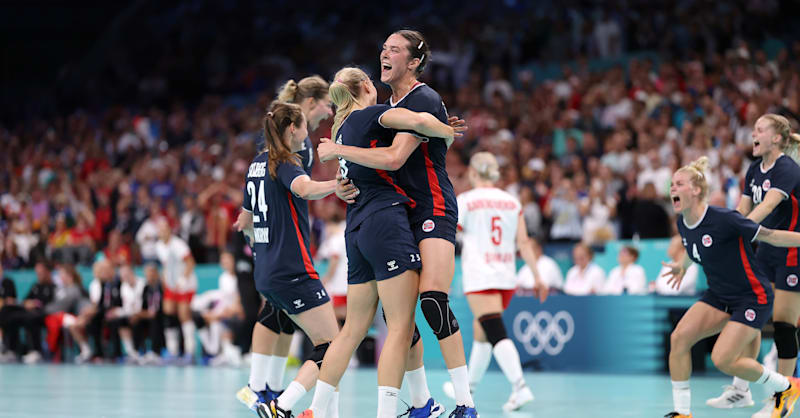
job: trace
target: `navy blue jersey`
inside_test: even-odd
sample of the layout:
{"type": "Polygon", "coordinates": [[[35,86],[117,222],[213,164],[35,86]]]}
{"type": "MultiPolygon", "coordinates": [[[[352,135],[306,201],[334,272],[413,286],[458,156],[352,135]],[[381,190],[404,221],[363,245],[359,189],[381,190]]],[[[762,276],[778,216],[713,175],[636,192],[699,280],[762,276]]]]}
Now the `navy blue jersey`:
{"type": "MultiPolygon", "coordinates": [[[[754,208],[761,203],[769,190],[777,190],[784,196],[784,200],[760,223],[767,228],[795,231],[800,231],[798,223],[798,201],[800,197],[800,168],[795,161],[786,155],[781,155],[770,168],[764,171],[761,158],[752,163],[747,172],[743,189],[743,195],[749,197],[754,208]]],[[[763,243],[759,243],[757,254],[760,260],[772,266],[781,266],[794,267],[798,266],[798,248],[782,248],[763,243]]]]}
{"type": "MultiPolygon", "coordinates": [[[[411,209],[410,223],[420,222],[432,216],[451,216],[457,219],[457,206],[455,193],[446,170],[446,157],[447,147],[444,139],[431,137],[430,141],[423,142],[410,156],[405,164],[397,173],[397,179],[399,184],[416,203],[416,207],[411,209]]],[[[393,107],[398,106],[417,112],[428,112],[447,125],[448,116],[444,103],[437,92],[423,83],[417,83],[408,94],[395,103],[389,102],[393,107]]]]}
{"type": "MultiPolygon", "coordinates": [[[[369,215],[383,208],[404,203],[414,206],[413,202],[408,197],[403,189],[396,184],[395,173],[366,167],[340,159],[340,170],[343,176],[350,179],[360,192],[354,204],[348,205],[346,223],[348,232],[354,229],[369,215]]],[[[374,105],[363,109],[354,111],[347,117],[338,131],[336,142],[341,144],[363,148],[385,147],[391,145],[396,131],[382,126],[379,121],[384,112],[392,108],[387,105],[374,105]]]]}
{"type": "Polygon", "coordinates": [[[771,300],[772,291],[769,282],[754,255],[750,243],[755,239],[760,226],[735,211],[708,205],[706,212],[696,225],[687,226],[682,215],[677,216],[677,225],[683,244],[692,260],[701,265],[707,277],[709,289],[721,298],[727,301],[750,297],[756,297],[759,304],[764,304],[771,300]]]}
{"type": "Polygon", "coordinates": [[[265,152],[258,155],[250,165],[246,179],[245,194],[242,208],[253,214],[255,240],[254,245],[254,273],[259,289],[278,289],[289,286],[303,277],[310,276],[318,280],[318,275],[313,266],[308,245],[309,241],[308,204],[306,200],[296,197],[290,190],[291,183],[298,177],[308,175],[300,166],[289,163],[283,163],[278,166],[275,179],[271,178],[268,169],[268,154],[265,152]]]}
{"type": "Polygon", "coordinates": [[[310,177],[311,175],[314,161],[313,152],[313,146],[311,141],[309,137],[306,137],[304,141],[303,147],[304,148],[297,152],[301,157],[301,163],[303,168],[310,177]]]}

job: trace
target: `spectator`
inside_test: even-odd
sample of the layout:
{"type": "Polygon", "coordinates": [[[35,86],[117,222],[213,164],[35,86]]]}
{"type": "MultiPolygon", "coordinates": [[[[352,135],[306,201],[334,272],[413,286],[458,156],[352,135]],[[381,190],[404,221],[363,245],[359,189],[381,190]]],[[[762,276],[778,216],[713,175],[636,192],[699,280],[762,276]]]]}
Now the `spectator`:
{"type": "Polygon", "coordinates": [[[123,264],[119,269],[119,273],[121,281],[120,286],[120,292],[121,306],[111,310],[105,315],[109,322],[109,326],[112,331],[117,331],[126,355],[126,360],[131,363],[138,364],[142,362],[139,352],[134,343],[132,324],[131,319],[137,315],[141,310],[143,306],[143,296],[145,284],[144,279],[136,276],[132,268],[129,264],[123,264]]]}
{"type": "MultiPolygon", "coordinates": [[[[564,282],[564,278],[560,268],[552,258],[544,254],[541,241],[534,238],[532,241],[532,247],[537,260],[537,268],[542,279],[548,287],[550,294],[557,294],[563,292],[564,282]]],[[[523,265],[517,274],[517,282],[519,287],[525,290],[533,290],[534,286],[534,280],[533,273],[527,265],[523,265]]]]}
{"type": "Polygon", "coordinates": [[[581,239],[582,233],[578,194],[572,179],[566,178],[561,181],[560,187],[557,188],[553,197],[546,204],[544,210],[545,215],[551,218],[553,222],[550,233],[551,239],[557,241],[577,241],[581,239]]]}
{"type": "Polygon", "coordinates": [[[0,265],[0,363],[15,361],[17,356],[14,353],[17,348],[18,342],[18,332],[12,332],[13,327],[9,327],[8,319],[11,315],[11,313],[20,309],[17,303],[17,293],[14,281],[4,275],[2,265],[0,265]]]}
{"type": "MultiPolygon", "coordinates": [[[[94,341],[95,350],[90,350],[85,338],[78,339],[81,348],[81,352],[77,360],[80,363],[91,360],[93,356],[103,358],[121,357],[121,351],[118,343],[114,342],[114,352],[110,353],[104,349],[105,345],[104,331],[109,324],[109,320],[113,319],[117,308],[122,308],[122,302],[120,289],[121,284],[116,275],[113,263],[107,259],[102,259],[95,262],[93,269],[94,278],[89,287],[90,299],[94,306],[93,310],[88,311],[87,316],[88,321],[78,321],[72,335],[82,335],[82,326],[94,341]]],[[[113,333],[110,338],[116,340],[117,335],[113,333]]]]}
{"type": "MultiPolygon", "coordinates": [[[[37,280],[28,293],[23,302],[23,310],[15,313],[11,319],[13,328],[19,329],[24,328],[26,332],[26,341],[29,348],[22,358],[26,364],[34,364],[42,361],[44,352],[42,341],[45,314],[44,307],[54,300],[56,289],[52,279],[50,267],[43,262],[36,262],[35,269],[37,280]]],[[[20,346],[20,356],[24,349],[20,346]]]]}
{"type": "Polygon", "coordinates": [[[205,228],[205,220],[202,213],[197,206],[196,198],[191,195],[186,195],[183,199],[183,210],[180,216],[180,231],[179,236],[188,244],[192,254],[197,254],[199,262],[205,262],[205,253],[203,245],[203,235],[205,228]]]}
{"type": "Polygon", "coordinates": [[[140,364],[160,364],[160,353],[164,347],[163,312],[162,308],[163,294],[161,285],[162,279],[156,264],[148,263],[144,268],[146,283],[142,291],[142,302],[141,309],[136,313],[132,315],[130,321],[133,328],[136,347],[137,351],[144,351],[146,340],[150,340],[149,348],[140,359],[140,364]]]}
{"type": "MultiPolygon", "coordinates": [[[[135,239],[138,245],[143,263],[153,262],[158,261],[158,257],[156,249],[156,245],[158,240],[158,229],[156,225],[156,221],[163,216],[160,204],[155,202],[150,205],[149,216],[141,224],[136,233],[135,239]]],[[[147,195],[146,191],[144,194],[147,195]]]]}
{"type": "Polygon", "coordinates": [[[647,183],[636,200],[633,207],[633,217],[634,229],[640,239],[654,238],[666,238],[670,236],[672,222],[661,204],[657,202],[656,190],[653,183],[647,183]]]}
{"type": "Polygon", "coordinates": [[[647,279],[643,268],[635,263],[638,259],[639,251],[635,248],[631,246],[624,246],[619,250],[618,257],[619,265],[613,268],[610,272],[603,288],[602,293],[608,295],[619,295],[624,294],[639,295],[646,294],[646,288],[647,279]]]}
{"type": "Polygon", "coordinates": [[[583,218],[583,242],[591,246],[602,246],[608,241],[615,238],[615,232],[612,225],[611,220],[616,214],[616,205],[617,203],[613,197],[607,197],[605,193],[605,186],[602,180],[593,178],[591,187],[588,196],[580,200],[580,211],[583,218]]]}
{"type": "Polygon", "coordinates": [[[593,252],[589,246],[580,242],[573,249],[573,260],[575,265],[568,270],[564,287],[564,293],[569,295],[582,296],[586,295],[597,294],[601,292],[605,283],[605,274],[599,266],[592,262],[593,256],[593,252]]]}

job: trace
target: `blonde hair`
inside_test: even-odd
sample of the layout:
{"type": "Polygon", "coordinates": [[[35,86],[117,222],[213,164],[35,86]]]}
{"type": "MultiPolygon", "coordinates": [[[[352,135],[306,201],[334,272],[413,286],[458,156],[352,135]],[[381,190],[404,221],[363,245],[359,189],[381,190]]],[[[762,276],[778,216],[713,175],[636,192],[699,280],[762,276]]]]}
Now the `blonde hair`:
{"type": "Polygon", "coordinates": [[[295,153],[291,151],[290,146],[284,142],[283,136],[289,125],[300,126],[305,120],[299,105],[277,101],[273,101],[263,121],[265,142],[265,151],[268,151],[268,167],[270,176],[274,179],[277,174],[277,168],[279,164],[285,162],[300,166],[299,156],[295,153]]]}
{"type": "Polygon", "coordinates": [[[346,118],[351,113],[360,93],[360,83],[368,79],[367,74],[361,69],[354,67],[344,67],[335,74],[334,79],[329,88],[329,94],[332,102],[336,107],[336,112],[333,125],[331,132],[331,139],[336,141],[338,131],[346,118]]]}
{"type": "Polygon", "coordinates": [[[325,98],[328,94],[329,84],[321,77],[317,75],[302,78],[298,83],[291,79],[286,82],[281,88],[278,94],[277,100],[285,102],[298,104],[307,98],[312,98],[318,100],[325,98]]]}
{"type": "Polygon", "coordinates": [[[791,125],[788,119],[782,115],[772,114],[764,114],[759,119],[763,118],[770,122],[769,126],[773,129],[773,131],[781,137],[781,142],[780,147],[783,152],[800,164],[800,134],[792,133],[791,125]]]}
{"type": "Polygon", "coordinates": [[[705,156],[701,156],[701,157],[687,165],[680,168],[676,172],[684,172],[689,174],[692,185],[701,189],[700,199],[705,199],[708,195],[709,189],[709,185],[706,178],[705,173],[709,166],[709,159],[705,156]]]}
{"type": "Polygon", "coordinates": [[[470,161],[470,165],[482,179],[492,181],[490,182],[495,182],[500,178],[499,165],[494,155],[488,152],[478,152],[471,157],[470,161]]]}

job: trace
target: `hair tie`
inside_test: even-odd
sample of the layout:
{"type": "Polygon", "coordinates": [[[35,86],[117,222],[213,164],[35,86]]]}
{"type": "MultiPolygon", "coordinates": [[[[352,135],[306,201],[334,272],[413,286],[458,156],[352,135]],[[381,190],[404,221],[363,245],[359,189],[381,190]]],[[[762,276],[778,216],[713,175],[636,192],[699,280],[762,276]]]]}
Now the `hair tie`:
{"type": "Polygon", "coordinates": [[[338,79],[335,81],[343,84],[344,84],[344,81],[342,79],[338,79]]]}
{"type": "Polygon", "coordinates": [[[267,116],[271,118],[275,117],[274,116],[273,112],[269,111],[268,113],[267,111],[267,116]]]}
{"type": "Polygon", "coordinates": [[[424,41],[420,41],[419,45],[418,45],[417,49],[421,49],[423,47],[424,41]]]}
{"type": "Polygon", "coordinates": [[[425,58],[425,54],[422,54],[422,55],[420,59],[420,64],[422,64],[425,58]]]}

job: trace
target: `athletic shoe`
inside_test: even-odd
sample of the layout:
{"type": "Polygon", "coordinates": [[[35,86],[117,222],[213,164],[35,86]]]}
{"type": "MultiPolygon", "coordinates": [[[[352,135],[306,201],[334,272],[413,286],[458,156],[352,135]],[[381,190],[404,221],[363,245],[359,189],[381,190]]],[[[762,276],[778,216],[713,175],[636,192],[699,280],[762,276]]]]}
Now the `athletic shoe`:
{"type": "Polygon", "coordinates": [[[266,403],[270,401],[266,397],[267,395],[266,390],[257,392],[253,390],[247,385],[239,390],[236,394],[236,398],[243,404],[248,407],[251,411],[257,412],[259,402],[260,403],[266,403]]]}
{"type": "Polygon", "coordinates": [[[534,396],[528,386],[524,385],[519,389],[513,391],[508,400],[503,406],[503,411],[508,412],[515,411],[519,409],[526,404],[534,400],[534,396]]]}
{"type": "Polygon", "coordinates": [[[479,415],[474,407],[468,407],[461,405],[456,407],[456,408],[449,416],[449,418],[479,418],[479,415]]]}
{"type": "Polygon", "coordinates": [[[41,354],[37,351],[31,351],[23,356],[22,359],[24,364],[37,364],[43,361],[41,354]]]}
{"type": "Polygon", "coordinates": [[[794,406],[800,394],[800,379],[792,377],[789,377],[790,387],[782,392],[776,393],[776,397],[775,408],[772,413],[772,418],[784,418],[789,416],[793,413],[794,406]]]}
{"type": "Polygon", "coordinates": [[[406,412],[410,418],[434,418],[440,415],[445,412],[444,407],[440,404],[435,402],[433,398],[429,398],[425,406],[418,408],[410,407],[406,412]]]}
{"type": "Polygon", "coordinates": [[[677,412],[670,412],[670,413],[665,415],[664,418],[692,418],[692,416],[691,414],[687,415],[684,415],[677,412]]]}
{"type": "Polygon", "coordinates": [[[774,409],[775,403],[775,399],[774,395],[765,401],[764,405],[761,410],[752,415],[751,418],[770,418],[774,409]]]}
{"type": "Polygon", "coordinates": [[[294,418],[290,410],[284,410],[277,405],[277,400],[271,400],[268,405],[264,403],[259,403],[257,412],[260,418],[294,418]]]}
{"type": "Polygon", "coordinates": [[[754,402],[752,398],[751,390],[743,391],[731,385],[727,385],[723,387],[723,392],[719,397],[711,398],[706,401],[707,405],[715,408],[726,409],[749,407],[754,405],[754,402]]]}
{"type": "Polygon", "coordinates": [[[1,353],[0,354],[0,364],[7,363],[13,363],[17,361],[17,358],[14,352],[10,351],[6,351],[1,353]]]}

